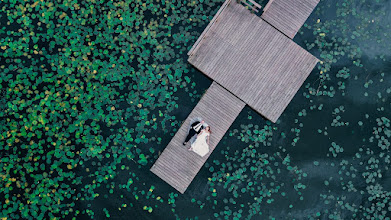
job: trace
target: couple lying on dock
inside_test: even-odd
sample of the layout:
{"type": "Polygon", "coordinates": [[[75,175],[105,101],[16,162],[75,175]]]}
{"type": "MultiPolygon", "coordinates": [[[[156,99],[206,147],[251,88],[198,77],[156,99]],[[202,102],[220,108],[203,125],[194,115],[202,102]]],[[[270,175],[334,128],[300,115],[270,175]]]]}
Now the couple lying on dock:
{"type": "Polygon", "coordinates": [[[194,152],[201,156],[202,157],[206,155],[209,151],[209,137],[211,133],[210,126],[208,126],[202,119],[201,121],[197,120],[196,122],[192,123],[188,134],[183,145],[186,145],[189,140],[191,140],[191,146],[189,150],[194,152]]]}

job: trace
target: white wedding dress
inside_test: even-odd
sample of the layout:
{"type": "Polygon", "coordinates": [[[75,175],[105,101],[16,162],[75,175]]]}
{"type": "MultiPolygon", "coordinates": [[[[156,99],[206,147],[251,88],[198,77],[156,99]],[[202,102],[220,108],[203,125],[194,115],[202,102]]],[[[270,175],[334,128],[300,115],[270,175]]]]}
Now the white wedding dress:
{"type": "Polygon", "coordinates": [[[192,151],[196,153],[202,157],[206,155],[209,151],[209,147],[207,143],[207,137],[208,137],[210,133],[208,132],[203,131],[196,139],[191,145],[191,147],[192,151]]]}

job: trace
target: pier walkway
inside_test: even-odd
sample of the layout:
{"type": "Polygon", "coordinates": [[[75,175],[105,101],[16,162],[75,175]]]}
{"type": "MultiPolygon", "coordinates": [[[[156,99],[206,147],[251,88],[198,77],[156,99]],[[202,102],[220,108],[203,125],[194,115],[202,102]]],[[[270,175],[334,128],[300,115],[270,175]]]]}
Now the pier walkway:
{"type": "Polygon", "coordinates": [[[244,1],[226,0],[188,53],[190,63],[214,81],[211,86],[204,95],[152,167],[151,171],[183,194],[185,191],[231,125],[246,104],[272,122],[276,122],[319,60],[311,54],[291,40],[319,2],[316,0],[270,0],[263,13],[260,17],[253,13],[259,11],[261,6],[256,4],[252,0],[244,1]],[[212,133],[210,137],[210,152],[203,157],[186,149],[182,144],[187,134],[191,118],[202,117],[211,127],[212,133]]]}
{"type": "Polygon", "coordinates": [[[183,194],[185,191],[212,152],[238,115],[246,104],[240,100],[215,82],[213,82],[194,109],[193,110],[155,163],[150,170],[183,194]],[[211,127],[212,133],[210,137],[209,153],[203,157],[189,150],[190,144],[189,142],[186,147],[182,144],[187,134],[191,119],[195,118],[200,117],[211,127]]]}

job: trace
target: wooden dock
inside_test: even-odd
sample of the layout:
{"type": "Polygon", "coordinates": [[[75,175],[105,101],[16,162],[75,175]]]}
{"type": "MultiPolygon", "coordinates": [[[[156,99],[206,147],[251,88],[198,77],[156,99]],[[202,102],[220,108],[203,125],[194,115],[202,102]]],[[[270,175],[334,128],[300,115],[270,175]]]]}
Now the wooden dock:
{"type": "Polygon", "coordinates": [[[290,38],[293,39],[296,34],[305,22],[319,2],[321,0],[269,0],[268,4],[265,6],[264,11],[261,17],[270,24],[290,38]]]}
{"type": "Polygon", "coordinates": [[[320,0],[271,0],[267,5],[261,18],[252,13],[241,4],[247,5],[253,12],[257,12],[260,6],[249,0],[250,4],[244,0],[237,1],[226,0],[212,20],[188,53],[189,57],[188,61],[206,75],[215,80],[212,84],[152,167],[151,171],[183,194],[209,156],[246,104],[271,121],[276,122],[314,67],[319,60],[291,40],[319,1],[320,0]],[[186,137],[191,119],[201,116],[211,127],[212,133],[210,137],[210,152],[203,157],[189,150],[182,144],[186,137]]]}
{"type": "Polygon", "coordinates": [[[151,171],[179,191],[179,192],[184,193],[185,191],[224,135],[246,104],[223,88],[214,81],[194,109],[190,114],[153,166],[152,165],[151,171]],[[210,137],[210,150],[208,154],[202,157],[195,153],[188,150],[190,143],[186,146],[183,146],[182,144],[187,134],[191,119],[195,118],[200,116],[211,128],[212,133],[210,137]]]}
{"type": "MultiPolygon", "coordinates": [[[[234,94],[256,111],[275,123],[319,60],[285,35],[235,1],[227,0],[224,4],[224,10],[220,12],[217,19],[212,23],[207,32],[203,34],[196,45],[191,51],[188,61],[202,72],[234,94]]],[[[267,10],[272,10],[273,5],[267,10]]]]}

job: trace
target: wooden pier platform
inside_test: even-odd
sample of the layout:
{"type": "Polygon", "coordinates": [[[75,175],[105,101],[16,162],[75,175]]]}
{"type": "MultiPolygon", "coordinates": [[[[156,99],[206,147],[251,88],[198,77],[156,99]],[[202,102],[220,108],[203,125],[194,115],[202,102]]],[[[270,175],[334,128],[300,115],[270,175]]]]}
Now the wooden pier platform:
{"type": "MultiPolygon", "coordinates": [[[[235,1],[227,0],[217,14],[190,52],[188,61],[198,69],[238,97],[256,111],[271,121],[276,122],[319,60],[285,35],[265,21],[235,1]]],[[[268,10],[273,10],[274,1],[268,10]]]]}
{"type": "Polygon", "coordinates": [[[206,92],[175,135],[153,166],[152,165],[151,171],[179,191],[179,192],[184,193],[185,191],[224,135],[238,115],[244,107],[245,103],[220,86],[215,81],[206,92]],[[195,153],[188,150],[190,143],[185,146],[182,144],[187,134],[191,119],[195,118],[200,116],[211,128],[210,144],[209,146],[210,150],[208,154],[202,157],[195,153]]]}

